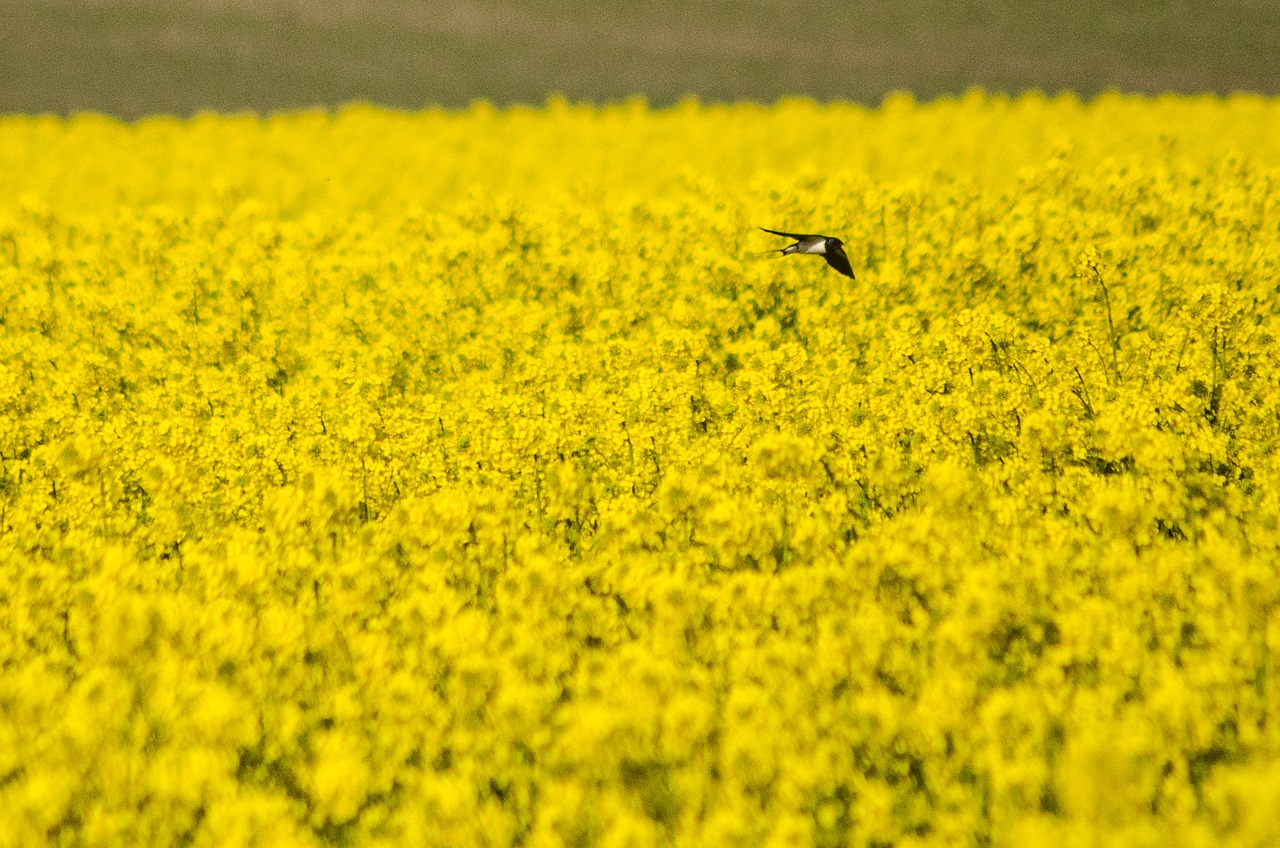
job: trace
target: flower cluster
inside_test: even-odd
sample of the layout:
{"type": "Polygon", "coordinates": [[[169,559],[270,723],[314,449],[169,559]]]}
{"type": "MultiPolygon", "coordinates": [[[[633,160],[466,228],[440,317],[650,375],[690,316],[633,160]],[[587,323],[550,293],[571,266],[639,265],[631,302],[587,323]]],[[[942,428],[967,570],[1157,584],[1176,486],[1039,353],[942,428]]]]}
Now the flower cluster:
{"type": "Polygon", "coordinates": [[[930,104],[725,106],[575,105],[402,114],[375,109],[122,123],[94,116],[0,120],[0,845],[879,846],[1259,846],[1280,843],[1280,287],[1280,101],[1265,98],[991,97],[978,93],[930,104]],[[754,226],[840,235],[857,274],[849,281],[815,258],[754,255],[785,244],[754,226]]]}

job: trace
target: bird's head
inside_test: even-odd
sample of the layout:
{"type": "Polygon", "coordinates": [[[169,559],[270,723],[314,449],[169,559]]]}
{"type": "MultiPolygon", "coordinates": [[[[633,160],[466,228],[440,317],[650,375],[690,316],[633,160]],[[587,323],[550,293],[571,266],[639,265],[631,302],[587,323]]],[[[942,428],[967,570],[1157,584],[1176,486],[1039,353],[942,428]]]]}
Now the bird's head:
{"type": "Polygon", "coordinates": [[[839,238],[831,237],[827,237],[825,240],[825,246],[827,251],[833,253],[843,253],[843,242],[839,238]]]}

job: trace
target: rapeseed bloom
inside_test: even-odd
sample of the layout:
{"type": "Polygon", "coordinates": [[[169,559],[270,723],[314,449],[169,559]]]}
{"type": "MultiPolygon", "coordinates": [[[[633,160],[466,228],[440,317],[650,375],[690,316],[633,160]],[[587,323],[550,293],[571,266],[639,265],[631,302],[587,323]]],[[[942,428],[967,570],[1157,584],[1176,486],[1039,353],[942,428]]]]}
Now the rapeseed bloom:
{"type": "Polygon", "coordinates": [[[0,844],[365,845],[1263,846],[1279,840],[1280,470],[1280,369],[1272,352],[1280,329],[1280,103],[1266,98],[990,97],[977,93],[931,104],[726,106],[489,108],[405,114],[358,106],[332,113],[146,119],[6,117],[0,127],[0,844]],[[756,224],[839,234],[857,275],[748,255],[771,246],[756,224]]]}

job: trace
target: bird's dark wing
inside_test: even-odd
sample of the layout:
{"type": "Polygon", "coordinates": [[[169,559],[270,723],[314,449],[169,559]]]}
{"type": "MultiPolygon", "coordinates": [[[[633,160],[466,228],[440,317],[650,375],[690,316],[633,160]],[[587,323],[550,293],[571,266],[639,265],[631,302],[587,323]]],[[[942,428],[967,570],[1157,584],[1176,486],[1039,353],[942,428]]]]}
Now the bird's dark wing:
{"type": "Polygon", "coordinates": [[[846,253],[841,249],[836,252],[829,252],[823,255],[828,264],[840,273],[852,279],[855,277],[849,260],[846,253]]]}
{"type": "Polygon", "coordinates": [[[758,226],[762,231],[776,235],[801,241],[807,239],[821,239],[826,237],[815,234],[799,234],[772,230],[758,226]]]}

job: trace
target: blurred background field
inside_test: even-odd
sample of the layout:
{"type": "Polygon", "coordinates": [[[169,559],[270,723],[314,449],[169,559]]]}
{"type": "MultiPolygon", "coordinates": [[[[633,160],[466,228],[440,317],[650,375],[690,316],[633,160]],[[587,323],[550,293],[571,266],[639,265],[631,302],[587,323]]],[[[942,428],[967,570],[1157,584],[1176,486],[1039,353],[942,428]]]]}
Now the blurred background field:
{"type": "Polygon", "coordinates": [[[790,94],[878,103],[888,92],[906,90],[926,99],[979,86],[994,90],[1074,90],[1085,97],[1109,88],[1145,93],[1250,91],[1280,94],[1280,5],[1266,0],[1122,0],[984,2],[821,0],[800,4],[771,0],[634,3],[561,0],[358,0],[0,0],[0,113],[94,111],[130,117],[159,112],[187,114],[204,109],[266,111],[365,100],[396,107],[459,106],[479,97],[500,102],[542,103],[550,91],[574,98],[606,102],[639,93],[660,106],[691,94],[710,100],[772,100],[790,94]]]}

